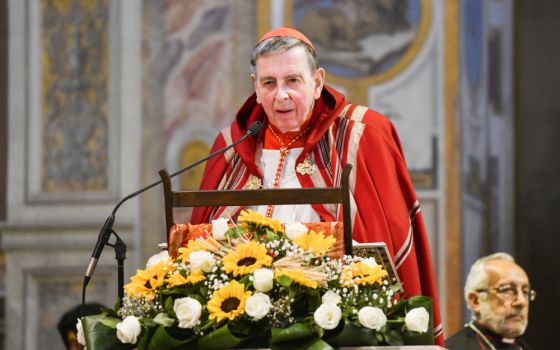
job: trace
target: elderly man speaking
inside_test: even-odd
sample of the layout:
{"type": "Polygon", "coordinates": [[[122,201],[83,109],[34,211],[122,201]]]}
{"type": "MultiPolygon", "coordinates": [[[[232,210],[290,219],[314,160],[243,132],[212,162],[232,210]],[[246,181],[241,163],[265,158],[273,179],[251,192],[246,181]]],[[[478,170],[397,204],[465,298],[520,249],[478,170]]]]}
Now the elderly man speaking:
{"type": "MultiPolygon", "coordinates": [[[[426,295],[433,299],[434,331],[436,344],[443,344],[441,322],[429,247],[420,208],[409,176],[401,146],[395,129],[388,118],[366,107],[352,104],[339,92],[325,83],[325,70],[319,66],[314,44],[303,34],[292,28],[278,28],[264,35],[258,42],[251,55],[251,76],[255,91],[242,106],[231,126],[221,131],[212,147],[214,151],[239,140],[254,121],[262,121],[264,130],[257,139],[248,140],[235,146],[234,151],[208,161],[200,189],[209,190],[253,189],[262,188],[310,188],[339,186],[342,170],[346,164],[353,164],[350,182],[353,239],[359,242],[385,242],[397,268],[407,296],[426,295]]],[[[287,222],[335,221],[341,218],[341,211],[334,206],[314,204],[293,206],[260,206],[253,209],[264,215],[287,222]]],[[[219,217],[235,216],[242,208],[236,207],[194,208],[191,223],[204,223],[219,217]]]]}
{"type": "Polygon", "coordinates": [[[528,323],[528,316],[529,302],[535,299],[535,293],[530,286],[528,276],[509,254],[503,253],[496,253],[477,260],[472,266],[465,284],[465,297],[467,304],[473,315],[473,321],[466,324],[464,328],[449,338],[445,342],[446,347],[451,350],[506,349],[531,349],[520,337],[524,332],[528,323]]]}

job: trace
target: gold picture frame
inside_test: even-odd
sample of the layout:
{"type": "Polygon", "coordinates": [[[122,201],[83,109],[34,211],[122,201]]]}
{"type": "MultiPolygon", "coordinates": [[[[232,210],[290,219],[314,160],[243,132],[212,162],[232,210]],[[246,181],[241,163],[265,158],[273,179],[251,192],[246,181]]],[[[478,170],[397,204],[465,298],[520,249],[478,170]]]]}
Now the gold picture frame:
{"type": "Polygon", "coordinates": [[[384,242],[379,242],[361,243],[353,242],[352,251],[353,249],[353,255],[358,257],[369,258],[373,257],[378,264],[383,266],[388,273],[390,282],[393,285],[400,284],[399,292],[404,292],[403,286],[399,277],[392,259],[391,258],[386,245],[384,242]]]}

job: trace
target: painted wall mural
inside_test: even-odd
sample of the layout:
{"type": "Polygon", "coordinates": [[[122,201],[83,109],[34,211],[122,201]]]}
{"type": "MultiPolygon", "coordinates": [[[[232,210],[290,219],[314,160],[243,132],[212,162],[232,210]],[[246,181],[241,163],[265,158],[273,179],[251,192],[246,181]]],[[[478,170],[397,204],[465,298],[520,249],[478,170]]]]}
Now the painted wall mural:
{"type": "Polygon", "coordinates": [[[107,191],[109,182],[108,165],[108,28],[109,12],[107,0],[93,1],[68,0],[55,2],[43,0],[40,4],[42,33],[41,40],[41,112],[43,123],[43,139],[41,163],[41,192],[54,193],[96,191],[107,191]]]}

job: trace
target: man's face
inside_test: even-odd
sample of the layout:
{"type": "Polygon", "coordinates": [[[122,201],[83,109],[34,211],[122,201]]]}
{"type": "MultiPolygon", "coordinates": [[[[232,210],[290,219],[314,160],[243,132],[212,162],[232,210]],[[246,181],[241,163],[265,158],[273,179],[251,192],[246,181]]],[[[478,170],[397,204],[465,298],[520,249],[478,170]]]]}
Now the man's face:
{"type": "Polygon", "coordinates": [[[252,77],[258,102],[262,105],[270,123],[282,132],[295,131],[303,124],[310,112],[315,99],[319,99],[324,81],[324,71],[321,67],[314,72],[310,71],[304,47],[297,46],[282,53],[259,58],[256,63],[256,73],[252,77]]]}
{"type": "Polygon", "coordinates": [[[493,260],[486,263],[486,268],[488,275],[488,290],[486,300],[480,298],[475,302],[470,304],[472,309],[480,315],[479,320],[480,323],[491,330],[507,338],[514,338],[523,334],[527,326],[529,302],[528,292],[530,289],[529,281],[527,276],[523,269],[513,262],[504,260],[493,260]],[[512,293],[513,288],[517,293],[512,293]]]}

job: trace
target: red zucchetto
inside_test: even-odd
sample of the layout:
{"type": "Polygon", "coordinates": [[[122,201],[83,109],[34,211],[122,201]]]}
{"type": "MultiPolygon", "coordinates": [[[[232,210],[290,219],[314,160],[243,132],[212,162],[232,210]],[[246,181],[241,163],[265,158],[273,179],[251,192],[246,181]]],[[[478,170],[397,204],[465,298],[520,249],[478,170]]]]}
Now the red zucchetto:
{"type": "Polygon", "coordinates": [[[282,27],[271,30],[260,38],[257,42],[257,44],[269,38],[274,37],[292,37],[301,40],[315,50],[314,46],[311,42],[304,34],[297,30],[293,28],[287,27],[282,27]]]}

